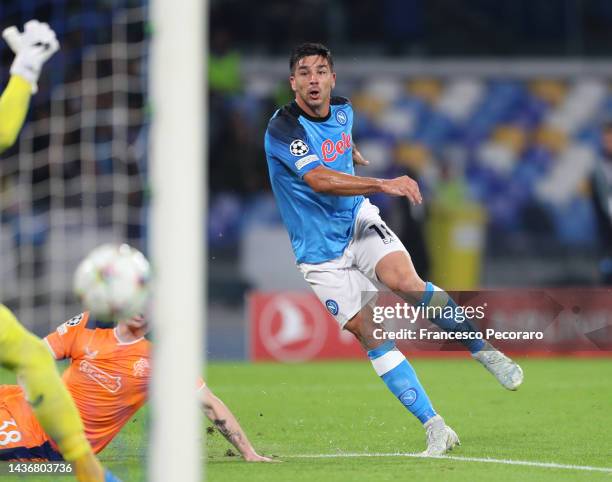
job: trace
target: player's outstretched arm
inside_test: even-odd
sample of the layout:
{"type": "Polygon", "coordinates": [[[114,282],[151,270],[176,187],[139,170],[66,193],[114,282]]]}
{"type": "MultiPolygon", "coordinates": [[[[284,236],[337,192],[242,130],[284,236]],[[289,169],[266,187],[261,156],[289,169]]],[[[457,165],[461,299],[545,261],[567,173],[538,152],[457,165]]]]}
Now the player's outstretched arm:
{"type": "Polygon", "coordinates": [[[20,33],[15,26],[9,27],[3,31],[3,37],[16,56],[10,69],[11,77],[7,86],[0,99],[0,153],[13,145],[24,122],[27,112],[31,95],[37,91],[37,82],[43,65],[59,48],[59,44],[53,31],[46,23],[41,23],[35,20],[25,23],[24,32],[20,33]]]}
{"type": "Polygon", "coordinates": [[[405,196],[414,204],[420,204],[422,200],[418,185],[414,180],[407,176],[403,176],[392,179],[384,179],[356,176],[344,173],[322,166],[318,166],[305,174],[303,180],[316,192],[326,194],[345,196],[364,195],[382,192],[394,196],[405,196]]]}
{"type": "Polygon", "coordinates": [[[251,462],[276,462],[273,459],[257,454],[237,420],[227,406],[217,397],[213,393],[207,386],[203,386],[200,391],[203,410],[208,419],[214,424],[217,429],[241,454],[246,461],[251,462]]]}
{"type": "Polygon", "coordinates": [[[27,81],[18,76],[13,75],[10,79],[8,84],[5,90],[0,97],[0,153],[6,150],[14,144],[24,122],[28,110],[31,93],[31,86],[27,81]]]}

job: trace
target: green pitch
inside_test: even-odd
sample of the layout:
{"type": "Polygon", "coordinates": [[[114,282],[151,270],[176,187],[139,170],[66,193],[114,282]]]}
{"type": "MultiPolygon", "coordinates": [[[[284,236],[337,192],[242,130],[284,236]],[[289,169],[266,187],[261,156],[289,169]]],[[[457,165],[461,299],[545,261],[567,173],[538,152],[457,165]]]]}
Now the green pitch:
{"type": "MultiPolygon", "coordinates": [[[[478,480],[509,481],[612,481],[612,359],[520,359],[525,372],[525,383],[518,392],[507,392],[480,366],[468,359],[456,360],[414,360],[414,365],[436,408],[460,436],[463,445],[450,454],[458,459],[427,459],[390,455],[397,452],[414,453],[424,449],[424,434],[420,425],[387,390],[367,362],[316,363],[287,365],[273,364],[215,363],[208,367],[207,383],[235,412],[259,453],[278,457],[282,464],[247,464],[227,450],[229,446],[218,432],[214,432],[207,437],[208,456],[206,466],[208,480],[216,482],[326,481],[471,481],[478,480]],[[606,472],[598,471],[501,463],[505,460],[605,468],[606,472]],[[466,461],[466,458],[490,458],[499,462],[466,461]]],[[[101,455],[102,461],[126,481],[143,481],[147,442],[146,413],[144,409],[126,427],[122,433],[101,455]]],[[[5,374],[0,380],[11,381],[5,374]]]]}

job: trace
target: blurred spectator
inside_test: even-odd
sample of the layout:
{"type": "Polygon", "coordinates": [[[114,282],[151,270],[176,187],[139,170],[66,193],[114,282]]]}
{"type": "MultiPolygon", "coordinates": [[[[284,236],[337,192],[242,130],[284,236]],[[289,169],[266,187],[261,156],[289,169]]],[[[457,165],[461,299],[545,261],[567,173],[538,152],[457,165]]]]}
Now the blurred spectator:
{"type": "MultiPolygon", "coordinates": [[[[406,248],[411,258],[416,271],[422,279],[430,279],[430,260],[429,251],[426,243],[425,236],[426,208],[422,205],[413,205],[404,197],[394,199],[391,215],[392,228],[406,248]]],[[[418,174],[410,168],[406,168],[399,172],[394,172],[394,175],[407,175],[414,179],[419,179],[418,174]]]]}
{"type": "Polygon", "coordinates": [[[418,42],[422,41],[424,32],[424,4],[423,0],[385,0],[383,4],[383,23],[386,35],[387,45],[386,53],[392,55],[402,54],[408,51],[415,52],[418,42]]]}
{"type": "Polygon", "coordinates": [[[612,285],[612,120],[605,122],[602,128],[602,141],[601,152],[592,175],[591,180],[592,197],[595,209],[601,250],[600,271],[602,284],[612,285]]]}
{"type": "Polygon", "coordinates": [[[240,64],[241,59],[238,51],[232,48],[232,38],[230,34],[226,29],[218,28],[212,31],[209,62],[209,82],[210,90],[215,93],[236,94],[240,91],[242,87],[241,83],[240,64]]]}

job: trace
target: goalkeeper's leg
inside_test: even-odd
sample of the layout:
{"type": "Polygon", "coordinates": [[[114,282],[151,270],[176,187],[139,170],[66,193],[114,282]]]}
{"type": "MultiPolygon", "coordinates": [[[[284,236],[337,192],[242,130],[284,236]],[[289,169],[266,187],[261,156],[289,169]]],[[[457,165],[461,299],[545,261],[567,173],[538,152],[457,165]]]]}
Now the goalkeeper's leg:
{"type": "Polygon", "coordinates": [[[94,454],[84,434],[83,426],[77,410],[56,369],[54,360],[42,341],[24,329],[11,312],[4,305],[0,305],[0,365],[15,371],[24,388],[39,421],[47,433],[57,444],[65,459],[75,463],[75,474],[80,481],[104,481],[104,471],[94,454]]]}

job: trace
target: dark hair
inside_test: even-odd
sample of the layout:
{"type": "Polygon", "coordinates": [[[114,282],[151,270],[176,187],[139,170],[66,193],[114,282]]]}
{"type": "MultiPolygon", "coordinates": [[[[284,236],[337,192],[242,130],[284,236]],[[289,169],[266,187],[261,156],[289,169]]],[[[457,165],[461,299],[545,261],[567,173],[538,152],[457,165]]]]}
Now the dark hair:
{"type": "Polygon", "coordinates": [[[290,72],[294,73],[295,67],[299,60],[305,57],[314,55],[323,57],[327,60],[332,71],[333,71],[333,59],[330,50],[324,45],[320,43],[316,43],[306,42],[308,43],[303,43],[295,47],[292,52],[289,60],[290,72]]]}

